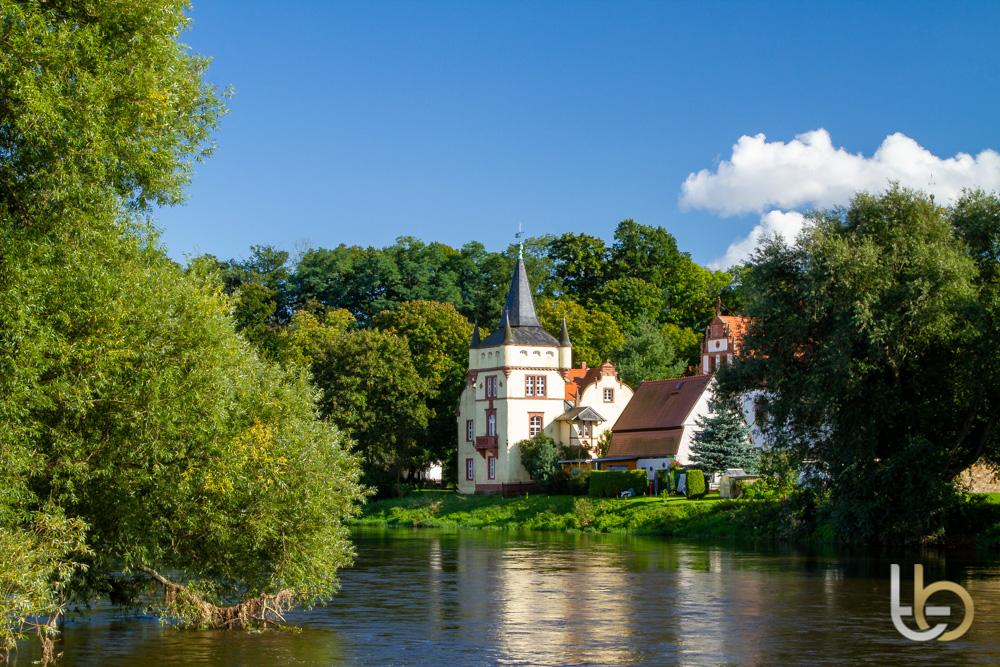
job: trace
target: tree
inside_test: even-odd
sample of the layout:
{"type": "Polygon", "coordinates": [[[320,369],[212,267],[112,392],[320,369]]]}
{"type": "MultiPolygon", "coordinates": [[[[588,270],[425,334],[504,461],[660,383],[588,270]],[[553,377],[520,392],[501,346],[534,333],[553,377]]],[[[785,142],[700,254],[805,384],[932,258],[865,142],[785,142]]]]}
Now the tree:
{"type": "Polygon", "coordinates": [[[793,245],[773,240],[755,254],[743,279],[751,325],[743,346],[749,352],[719,376],[721,391],[732,397],[756,388],[768,392],[769,436],[776,448],[824,465],[829,470],[834,521],[844,539],[867,541],[917,539],[940,531],[945,510],[954,498],[952,477],[980,458],[996,460],[1000,414],[1000,361],[991,342],[997,337],[996,245],[1000,232],[997,198],[977,193],[965,196],[949,211],[925,195],[894,186],[882,195],[856,195],[849,208],[814,215],[810,225],[793,245]]]}
{"type": "Polygon", "coordinates": [[[665,311],[665,303],[663,291],[655,285],[641,278],[625,277],[611,280],[598,289],[594,294],[592,308],[609,314],[627,335],[634,333],[641,322],[646,321],[656,324],[662,322],[665,311]]]}
{"type": "Polygon", "coordinates": [[[579,302],[587,302],[593,294],[603,283],[608,270],[609,250],[602,239],[585,234],[564,233],[550,241],[546,250],[548,257],[552,264],[554,278],[561,294],[579,302]]]}
{"type": "Polygon", "coordinates": [[[614,233],[615,241],[611,249],[611,263],[614,273],[611,277],[626,277],[644,280],[660,288],[666,287],[672,284],[678,267],[685,256],[678,250],[675,238],[661,227],[654,227],[640,224],[629,218],[619,223],[614,233]]]}
{"type": "Polygon", "coordinates": [[[319,355],[312,360],[312,375],[323,396],[321,402],[322,414],[350,435],[357,442],[359,454],[364,458],[365,483],[375,486],[383,496],[390,492],[394,483],[399,481],[404,470],[420,465],[423,461],[419,445],[427,427],[430,413],[427,403],[429,384],[416,369],[406,339],[390,332],[371,329],[358,329],[325,339],[319,355]]]}
{"type": "Polygon", "coordinates": [[[614,358],[616,367],[623,381],[633,387],[646,380],[652,380],[681,376],[685,367],[684,360],[678,359],[669,341],[662,336],[655,324],[643,319],[638,325],[634,334],[628,338],[625,345],[614,358]]]}
{"type": "Polygon", "coordinates": [[[0,639],[6,648],[23,633],[25,617],[41,617],[46,640],[68,600],[91,600],[130,575],[174,593],[161,609],[184,623],[236,627],[274,622],[289,605],[318,603],[335,593],[337,569],[351,561],[352,549],[345,524],[363,497],[357,462],[337,430],[316,419],[315,393],[304,374],[263,361],[235,332],[226,301],[201,270],[185,274],[165,256],[143,217],[157,206],[179,202],[194,161],[208,153],[209,137],[223,108],[217,94],[201,77],[207,61],[192,56],[177,38],[186,21],[183,1],[141,0],[127,3],[48,3],[0,1],[0,258],[0,473],[0,549],[6,555],[0,568],[0,639]]]}
{"type": "Polygon", "coordinates": [[[625,337],[612,317],[604,312],[586,309],[578,303],[568,299],[556,299],[542,298],[537,303],[537,313],[542,326],[554,335],[561,331],[562,321],[566,317],[568,330],[573,347],[573,362],[578,365],[583,361],[592,367],[598,367],[624,346],[625,337]]]}
{"type": "Polygon", "coordinates": [[[678,362],[683,363],[685,367],[693,366],[697,367],[700,362],[703,335],[694,330],[670,323],[660,326],[660,334],[675,352],[678,362]]]}
{"type": "MultiPolygon", "coordinates": [[[[417,455],[415,467],[453,460],[458,446],[454,411],[464,387],[467,368],[469,343],[472,333],[472,325],[450,304],[428,301],[403,302],[397,309],[383,311],[375,319],[374,326],[404,338],[407,342],[415,369],[427,385],[428,424],[426,431],[418,440],[423,453],[417,455]]],[[[449,471],[454,471],[453,466],[444,466],[449,471]]]]}
{"type": "Polygon", "coordinates": [[[750,430],[738,406],[731,401],[715,401],[711,406],[713,414],[696,417],[696,427],[691,446],[692,462],[699,465],[709,473],[721,472],[730,468],[740,468],[752,473],[756,472],[759,464],[760,452],[750,439],[750,430]]]}
{"type": "Polygon", "coordinates": [[[548,488],[559,471],[559,449],[554,440],[544,432],[540,432],[532,438],[520,441],[517,445],[520,452],[521,464],[537,484],[543,488],[548,488]]]}

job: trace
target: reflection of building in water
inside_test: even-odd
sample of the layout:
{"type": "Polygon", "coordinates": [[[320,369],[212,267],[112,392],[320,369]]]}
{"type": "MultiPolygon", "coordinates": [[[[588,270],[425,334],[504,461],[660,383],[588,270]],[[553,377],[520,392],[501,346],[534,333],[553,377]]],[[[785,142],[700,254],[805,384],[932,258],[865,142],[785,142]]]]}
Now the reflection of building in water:
{"type": "Polygon", "coordinates": [[[631,602],[630,590],[639,582],[626,568],[616,550],[595,548],[584,558],[580,558],[580,549],[571,544],[553,544],[551,549],[520,549],[516,546],[506,549],[495,565],[502,594],[498,618],[501,657],[533,664],[559,664],[576,663],[617,664],[637,659],[637,643],[627,640],[641,622],[631,602]]]}

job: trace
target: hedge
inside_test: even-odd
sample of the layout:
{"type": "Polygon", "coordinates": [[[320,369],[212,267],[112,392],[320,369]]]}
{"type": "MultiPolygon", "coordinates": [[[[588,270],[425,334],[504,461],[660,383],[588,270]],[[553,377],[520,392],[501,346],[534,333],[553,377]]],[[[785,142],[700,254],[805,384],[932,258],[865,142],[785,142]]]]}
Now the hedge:
{"type": "Polygon", "coordinates": [[[703,471],[696,469],[686,470],[686,494],[689,499],[702,498],[706,493],[706,488],[705,479],[703,471]]]}
{"type": "Polygon", "coordinates": [[[593,497],[618,497],[621,492],[631,489],[638,495],[644,495],[648,488],[648,477],[645,470],[631,470],[627,471],[594,471],[590,473],[589,482],[589,495],[593,497]]]}

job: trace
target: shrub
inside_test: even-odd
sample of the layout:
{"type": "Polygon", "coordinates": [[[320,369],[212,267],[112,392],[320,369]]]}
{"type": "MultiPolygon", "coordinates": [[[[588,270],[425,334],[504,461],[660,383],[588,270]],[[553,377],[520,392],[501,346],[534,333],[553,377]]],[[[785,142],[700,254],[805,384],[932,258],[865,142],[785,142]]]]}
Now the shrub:
{"type": "Polygon", "coordinates": [[[560,470],[552,480],[550,487],[550,492],[556,495],[571,495],[576,496],[587,495],[589,484],[590,471],[574,471],[568,474],[560,470]]]}
{"type": "Polygon", "coordinates": [[[574,501],[573,510],[579,527],[584,528],[592,526],[596,518],[596,513],[594,503],[588,498],[576,498],[574,501]]]}
{"type": "Polygon", "coordinates": [[[670,486],[670,478],[671,476],[668,471],[664,469],[654,471],[659,485],[659,490],[661,493],[665,493],[669,492],[670,486]]]}
{"type": "Polygon", "coordinates": [[[705,479],[703,471],[696,469],[686,470],[686,481],[687,497],[691,499],[702,498],[706,493],[706,488],[705,479]]]}
{"type": "Polygon", "coordinates": [[[638,495],[644,495],[648,487],[648,477],[645,470],[630,470],[628,471],[593,471],[589,478],[589,496],[594,497],[618,497],[621,492],[631,489],[638,495]]]}

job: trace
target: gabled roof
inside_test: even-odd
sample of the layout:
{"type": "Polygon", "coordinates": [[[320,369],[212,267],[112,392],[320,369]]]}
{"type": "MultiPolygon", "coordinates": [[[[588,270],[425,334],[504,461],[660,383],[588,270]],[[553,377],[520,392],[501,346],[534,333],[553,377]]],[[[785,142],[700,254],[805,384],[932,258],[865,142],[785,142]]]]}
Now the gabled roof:
{"type": "Polygon", "coordinates": [[[747,317],[717,314],[709,324],[707,337],[718,338],[726,336],[732,340],[734,354],[739,354],[751,320],[747,317]]]}
{"type": "Polygon", "coordinates": [[[607,420],[589,406],[572,408],[556,418],[556,421],[580,421],[603,422],[607,420]]]}
{"type": "Polygon", "coordinates": [[[503,310],[500,317],[498,326],[491,335],[472,347],[492,347],[508,344],[514,344],[548,346],[558,346],[560,342],[543,329],[537,317],[523,258],[518,257],[503,310]],[[509,326],[509,336],[505,331],[509,326]]]}
{"type": "Polygon", "coordinates": [[[585,388],[596,382],[604,375],[616,375],[616,371],[614,365],[608,360],[598,368],[587,368],[586,363],[582,363],[580,368],[572,368],[567,373],[564,399],[568,401],[577,401],[585,388]]]}
{"type": "Polygon", "coordinates": [[[696,376],[654,381],[648,381],[641,383],[614,426],[614,432],[620,432],[657,429],[657,430],[681,428],[705,390],[713,376],[707,375],[696,376]]]}
{"type": "Polygon", "coordinates": [[[620,460],[630,458],[658,458],[676,455],[679,449],[679,445],[683,431],[682,429],[633,432],[613,432],[611,444],[608,451],[608,457],[618,458],[620,460]]]}

